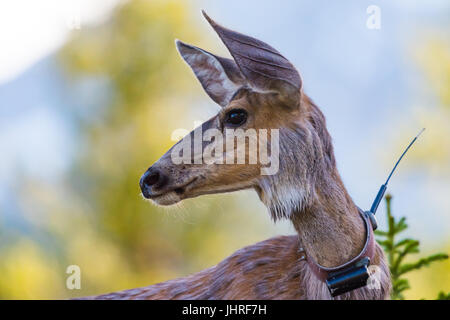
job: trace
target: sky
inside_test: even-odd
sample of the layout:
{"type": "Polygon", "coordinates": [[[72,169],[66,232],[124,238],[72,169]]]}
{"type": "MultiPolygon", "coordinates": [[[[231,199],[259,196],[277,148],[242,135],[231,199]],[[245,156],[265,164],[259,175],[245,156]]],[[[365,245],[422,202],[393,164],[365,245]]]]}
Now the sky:
{"type": "MultiPolygon", "coordinates": [[[[322,109],[327,118],[329,130],[333,138],[340,171],[347,188],[357,204],[367,209],[401,151],[385,142],[398,134],[399,120],[412,138],[420,128],[408,126],[411,122],[410,105],[418,99],[416,89],[422,81],[411,52],[424,39],[423,30],[438,30],[444,25],[449,26],[450,7],[448,1],[439,0],[429,1],[404,0],[400,1],[283,1],[281,6],[280,1],[204,1],[193,2],[194,12],[198,10],[199,25],[210,38],[212,31],[200,14],[201,8],[217,21],[226,26],[261,39],[275,47],[295,64],[302,75],[305,91],[322,109]],[[366,25],[369,15],[366,10],[371,5],[377,5],[381,11],[381,29],[368,29],[366,25]]],[[[32,176],[47,179],[55,179],[68,168],[72,155],[73,132],[59,110],[70,93],[60,85],[61,76],[52,56],[63,45],[71,31],[92,23],[102,23],[119,0],[75,1],[48,0],[34,1],[0,1],[0,148],[2,155],[0,162],[0,208],[9,200],[19,167],[32,176]]],[[[420,237],[443,238],[449,231],[450,219],[448,202],[435,202],[434,197],[445,197],[444,192],[449,191],[447,184],[435,194],[411,207],[410,201],[429,193],[430,177],[420,172],[411,175],[402,163],[389,188],[395,195],[394,209],[408,215],[414,232],[420,237]],[[430,208],[435,209],[435,219],[425,218],[422,213],[430,208]]],[[[206,50],[223,50],[217,37],[217,46],[206,50]]],[[[442,181],[437,180],[430,185],[441,185],[442,181]]],[[[426,134],[419,143],[426,143],[426,134]]]]}
{"type": "Polygon", "coordinates": [[[36,1],[24,0],[15,0],[13,1],[0,1],[0,35],[2,50],[0,50],[0,84],[8,81],[17,76],[39,60],[58,49],[64,42],[72,29],[80,28],[83,24],[98,23],[105,19],[110,11],[119,1],[115,0],[97,0],[93,1],[85,0],[40,0],[36,1]]]}
{"type": "MultiPolygon", "coordinates": [[[[293,62],[302,76],[305,91],[323,111],[327,119],[327,125],[333,139],[339,170],[346,186],[355,203],[363,208],[369,208],[380,186],[384,181],[403,150],[420,129],[415,121],[412,106],[416,106],[425,93],[419,90],[424,80],[413,51],[425,45],[429,35],[442,33],[442,27],[450,25],[450,3],[446,1],[306,1],[283,1],[280,7],[280,2],[240,1],[232,0],[217,6],[206,6],[208,14],[221,24],[257,37],[272,45],[293,62]],[[369,15],[366,8],[377,4],[381,13],[381,29],[368,29],[366,25],[369,15]]],[[[394,193],[393,210],[408,217],[411,227],[407,235],[438,242],[450,232],[450,206],[447,200],[450,189],[449,183],[422,171],[410,167],[406,156],[389,184],[388,192],[394,193]]],[[[383,204],[379,210],[378,217],[382,226],[385,221],[383,204]]],[[[417,143],[429,143],[426,132],[417,143]]],[[[205,33],[210,28],[205,24],[205,33]]]]}

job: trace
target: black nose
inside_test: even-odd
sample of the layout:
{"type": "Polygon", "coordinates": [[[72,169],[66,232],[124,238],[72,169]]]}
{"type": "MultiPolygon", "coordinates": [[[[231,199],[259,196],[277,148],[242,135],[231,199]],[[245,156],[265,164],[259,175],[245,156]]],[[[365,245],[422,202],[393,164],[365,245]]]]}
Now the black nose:
{"type": "Polygon", "coordinates": [[[158,171],[151,173],[147,173],[145,176],[143,181],[145,185],[150,186],[154,185],[155,184],[159,181],[160,175],[158,171]]]}
{"type": "Polygon", "coordinates": [[[167,179],[162,172],[156,169],[149,168],[144,174],[141,178],[140,180],[140,184],[141,190],[144,194],[148,192],[147,188],[153,187],[154,188],[159,188],[163,187],[167,179]]]}

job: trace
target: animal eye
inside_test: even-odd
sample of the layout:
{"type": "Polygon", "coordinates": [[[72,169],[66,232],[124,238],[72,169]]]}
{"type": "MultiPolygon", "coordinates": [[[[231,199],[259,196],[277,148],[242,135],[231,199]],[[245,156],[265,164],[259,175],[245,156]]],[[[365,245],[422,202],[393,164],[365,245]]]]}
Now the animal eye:
{"type": "Polygon", "coordinates": [[[245,123],[247,119],[247,115],[248,116],[246,111],[242,109],[233,109],[227,113],[225,119],[225,123],[230,125],[233,126],[239,126],[245,123]]]}

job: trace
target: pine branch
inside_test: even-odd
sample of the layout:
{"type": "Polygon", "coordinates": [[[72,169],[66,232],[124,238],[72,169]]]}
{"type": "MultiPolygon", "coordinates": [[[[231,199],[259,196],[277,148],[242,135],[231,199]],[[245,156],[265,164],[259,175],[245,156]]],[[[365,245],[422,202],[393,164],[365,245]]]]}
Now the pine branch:
{"type": "Polygon", "coordinates": [[[450,292],[446,294],[447,293],[441,292],[438,295],[438,296],[436,300],[450,300],[450,292]]]}
{"type": "Polygon", "coordinates": [[[398,273],[400,275],[401,275],[410,271],[419,269],[425,266],[429,266],[430,263],[435,261],[439,261],[443,260],[448,259],[448,255],[446,254],[441,253],[433,255],[432,255],[428,257],[420,259],[416,262],[402,265],[398,273]]]}
{"type": "MultiPolygon", "coordinates": [[[[412,254],[419,253],[420,242],[414,239],[406,238],[396,242],[396,236],[408,228],[405,217],[401,217],[397,222],[391,211],[391,202],[392,196],[388,194],[385,197],[387,209],[387,214],[388,230],[383,231],[381,230],[374,231],[378,237],[377,241],[383,248],[386,253],[388,259],[392,282],[393,289],[391,295],[391,299],[404,299],[403,292],[411,287],[408,280],[401,277],[406,273],[417,270],[429,265],[434,262],[448,259],[448,255],[444,253],[438,253],[420,259],[412,263],[404,263],[403,261],[412,254]]],[[[450,293],[446,294],[441,291],[437,298],[441,300],[450,299],[450,293]]]]}

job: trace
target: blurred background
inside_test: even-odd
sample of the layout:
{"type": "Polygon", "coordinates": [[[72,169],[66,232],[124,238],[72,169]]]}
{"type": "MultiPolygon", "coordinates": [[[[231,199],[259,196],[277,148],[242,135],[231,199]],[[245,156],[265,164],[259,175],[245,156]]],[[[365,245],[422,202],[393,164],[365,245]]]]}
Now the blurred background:
{"type": "MultiPolygon", "coordinates": [[[[195,121],[204,121],[217,112],[218,107],[209,99],[175,50],[174,39],[178,38],[218,54],[229,54],[199,12],[201,8],[221,24],[263,40],[278,49],[296,65],[303,78],[305,92],[323,109],[333,139],[340,172],[351,195],[360,207],[368,208],[395,161],[411,138],[423,127],[428,128],[400,166],[388,189],[393,195],[393,215],[406,216],[410,227],[404,235],[420,239],[424,255],[437,251],[450,252],[450,5],[447,0],[347,1],[220,1],[116,0],[82,1],[38,0],[0,1],[0,299],[41,299],[78,297],[147,285],[196,272],[214,265],[237,249],[275,235],[295,233],[287,222],[274,224],[255,193],[250,191],[192,199],[175,208],[166,209],[155,207],[141,198],[138,183],[140,175],[173,144],[176,133],[193,129],[195,121]],[[77,264],[81,269],[81,290],[66,289],[66,267],[77,264]],[[370,28],[368,8],[371,4],[379,7],[379,28],[370,28]]],[[[411,289],[405,293],[407,298],[435,298],[439,290],[450,291],[450,262],[441,262],[422,272],[411,273],[411,289]]],[[[379,207],[380,226],[385,229],[384,206],[379,207]]]]}

